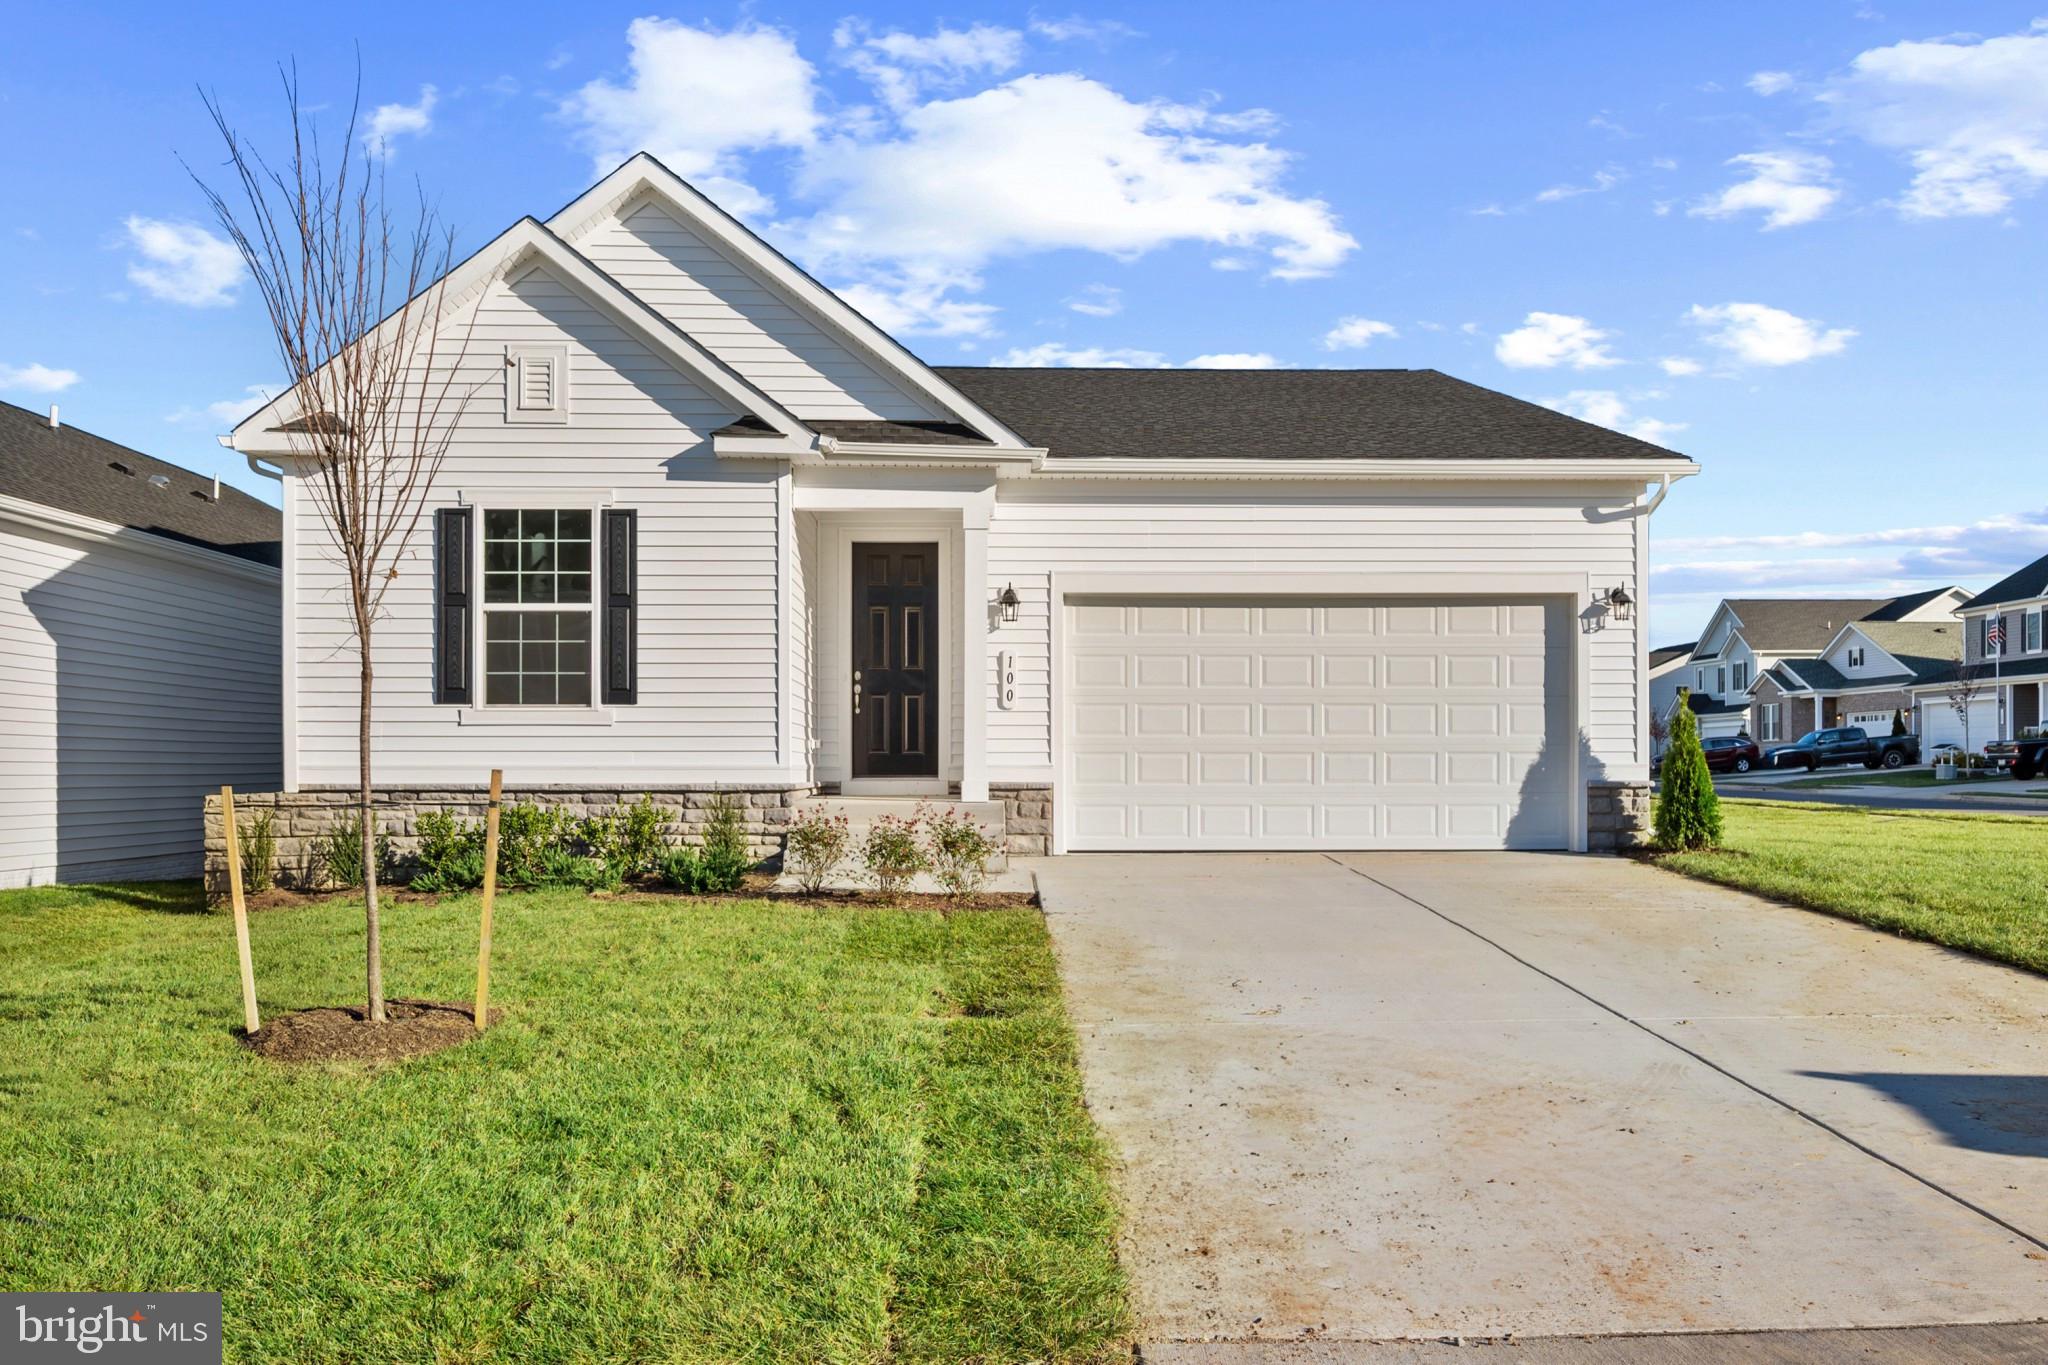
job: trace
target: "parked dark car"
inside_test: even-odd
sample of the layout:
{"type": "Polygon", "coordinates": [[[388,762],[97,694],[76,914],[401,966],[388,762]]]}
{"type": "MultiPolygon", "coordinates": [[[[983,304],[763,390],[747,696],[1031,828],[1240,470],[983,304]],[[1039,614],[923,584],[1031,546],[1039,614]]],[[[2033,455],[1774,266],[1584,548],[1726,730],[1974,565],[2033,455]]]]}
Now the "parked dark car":
{"type": "Polygon", "coordinates": [[[1919,739],[1913,735],[1873,738],[1858,726],[1808,732],[1792,744],[1770,750],[1765,757],[1767,765],[1772,768],[1803,767],[1810,771],[1826,766],[1859,763],[1868,768],[1899,768],[1920,762],[1919,739]]]}
{"type": "Polygon", "coordinates": [[[2048,774],[2048,735],[2031,738],[1992,741],[1984,746],[1985,757],[1997,768],[2011,770],[2017,780],[2030,780],[2039,775],[2048,774]]]}
{"type": "MultiPolygon", "coordinates": [[[[1757,745],[1746,736],[1736,737],[1714,737],[1701,740],[1701,745],[1710,771],[1745,773],[1762,764],[1762,755],[1757,745]]],[[[1656,767],[1660,770],[1667,753],[1659,757],[1656,767]]]]}

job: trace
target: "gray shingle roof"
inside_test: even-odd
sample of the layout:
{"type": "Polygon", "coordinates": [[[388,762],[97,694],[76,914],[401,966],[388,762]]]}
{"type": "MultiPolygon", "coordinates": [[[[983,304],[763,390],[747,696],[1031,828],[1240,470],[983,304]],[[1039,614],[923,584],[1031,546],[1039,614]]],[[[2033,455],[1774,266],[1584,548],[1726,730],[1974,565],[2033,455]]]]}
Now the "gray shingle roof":
{"type": "Polygon", "coordinates": [[[212,480],[68,425],[52,429],[46,415],[0,401],[0,493],[273,566],[281,562],[281,515],[277,509],[223,483],[218,503],[212,500],[212,480]]]}
{"type": "Polygon", "coordinates": [[[1867,621],[1899,621],[1945,594],[1957,590],[1952,586],[1925,590],[1895,598],[1863,619],[1867,621]]]}
{"type": "Polygon", "coordinates": [[[1178,370],[940,367],[935,372],[1052,458],[1403,459],[1683,459],[1672,451],[1431,370],[1178,370]]]}
{"type": "Polygon", "coordinates": [[[1739,632],[1752,649],[1764,653],[1819,652],[1842,627],[1888,605],[1892,599],[1727,599],[1726,604],[1740,621],[1739,632]]]}
{"type": "Polygon", "coordinates": [[[2048,596],[2048,555],[2044,555],[1996,583],[1974,598],[1967,605],[1971,607],[1984,607],[2048,596]]]}
{"type": "Polygon", "coordinates": [[[807,424],[822,435],[859,443],[938,445],[988,445],[993,444],[969,427],[955,422],[905,422],[870,420],[807,420],[807,424]]]}
{"type": "Polygon", "coordinates": [[[1698,645],[1696,641],[1655,648],[1649,653],[1649,666],[1654,670],[1674,661],[1688,658],[1698,645]]]}
{"type": "MultiPolygon", "coordinates": [[[[1857,629],[1907,668],[1912,674],[1911,681],[1929,681],[1949,674],[1963,655],[1963,628],[1960,622],[1917,622],[1891,621],[1875,617],[1857,623],[1857,629]]],[[[1872,685],[1858,681],[1857,686],[1872,685]]]]}

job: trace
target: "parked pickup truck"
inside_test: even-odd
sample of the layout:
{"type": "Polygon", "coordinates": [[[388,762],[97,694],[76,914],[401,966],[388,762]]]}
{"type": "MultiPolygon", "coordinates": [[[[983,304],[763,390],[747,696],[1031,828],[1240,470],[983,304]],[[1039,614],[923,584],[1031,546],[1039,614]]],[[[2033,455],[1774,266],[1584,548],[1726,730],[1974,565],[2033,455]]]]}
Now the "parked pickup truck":
{"type": "Polygon", "coordinates": [[[1920,762],[1919,740],[1913,735],[1873,738],[1858,726],[1808,732],[1792,744],[1770,750],[1764,758],[1770,768],[1803,767],[1811,771],[1824,766],[1857,763],[1869,768],[1899,768],[1920,762]]]}
{"type": "Polygon", "coordinates": [[[2017,780],[2029,780],[2048,773],[2048,734],[2037,737],[1994,741],[1985,745],[1984,752],[1987,759],[1995,766],[2002,769],[2010,769],[2017,780]]]}

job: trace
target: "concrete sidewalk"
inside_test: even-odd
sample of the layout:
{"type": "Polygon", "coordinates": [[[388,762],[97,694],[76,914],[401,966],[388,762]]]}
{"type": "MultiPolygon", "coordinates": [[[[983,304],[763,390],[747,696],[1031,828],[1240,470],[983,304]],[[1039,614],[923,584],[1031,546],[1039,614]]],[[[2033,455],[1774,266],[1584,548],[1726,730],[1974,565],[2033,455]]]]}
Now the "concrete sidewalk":
{"type": "Polygon", "coordinates": [[[1168,1343],[1743,1331],[2008,1322],[2048,1316],[2048,981],[1620,861],[1548,855],[1077,855],[1035,864],[1081,1037],[1090,1107],[1125,1159],[1126,1244],[1152,1358],[1168,1343]]]}

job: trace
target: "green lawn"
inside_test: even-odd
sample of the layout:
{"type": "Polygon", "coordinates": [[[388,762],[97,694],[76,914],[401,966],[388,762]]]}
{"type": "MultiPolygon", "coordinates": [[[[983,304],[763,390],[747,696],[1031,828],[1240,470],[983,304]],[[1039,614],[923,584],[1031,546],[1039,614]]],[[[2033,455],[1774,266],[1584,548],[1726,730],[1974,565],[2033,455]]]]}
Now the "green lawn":
{"type": "Polygon", "coordinates": [[[2039,817],[1965,813],[1875,810],[1828,805],[1723,800],[1727,846],[1714,852],[1657,855],[1666,868],[2048,973],[2048,822],[2039,817]]]}
{"type": "MultiPolygon", "coordinates": [[[[35,889],[0,894],[0,1278],[8,1289],[221,1289],[228,1359],[278,1362],[1090,1359],[1114,1353],[1129,1323],[1105,1153],[1083,1109],[1073,1044],[1042,919],[1024,910],[951,915],[541,892],[500,898],[493,997],[506,1019],[481,1040],[378,1072],[342,1064],[287,1070],[243,1050],[230,920],[198,909],[194,886],[35,889]]],[[[360,906],[334,903],[257,914],[252,934],[265,1013],[360,1000],[360,906]]],[[[460,1000],[474,988],[475,900],[391,906],[386,915],[387,984],[393,995],[460,1000]]]]}

